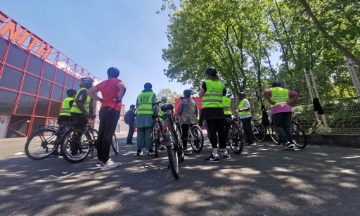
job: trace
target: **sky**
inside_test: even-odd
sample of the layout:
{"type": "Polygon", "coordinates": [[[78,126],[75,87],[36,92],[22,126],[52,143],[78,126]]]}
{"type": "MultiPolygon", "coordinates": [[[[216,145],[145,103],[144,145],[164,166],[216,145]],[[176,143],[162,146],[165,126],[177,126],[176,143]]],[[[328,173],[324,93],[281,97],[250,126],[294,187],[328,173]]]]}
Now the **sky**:
{"type": "Polygon", "coordinates": [[[120,78],[128,88],[123,100],[127,111],[131,104],[135,104],[137,97],[141,92],[146,81],[152,83],[154,92],[158,93],[161,89],[168,88],[179,93],[191,86],[169,81],[163,71],[168,65],[161,57],[163,48],[168,48],[168,41],[166,35],[167,27],[169,23],[168,10],[161,14],[155,14],[162,6],[162,0],[10,0],[0,0],[1,10],[10,17],[35,34],[101,80],[107,79],[106,71],[110,67],[117,67],[120,71],[120,78]]]}

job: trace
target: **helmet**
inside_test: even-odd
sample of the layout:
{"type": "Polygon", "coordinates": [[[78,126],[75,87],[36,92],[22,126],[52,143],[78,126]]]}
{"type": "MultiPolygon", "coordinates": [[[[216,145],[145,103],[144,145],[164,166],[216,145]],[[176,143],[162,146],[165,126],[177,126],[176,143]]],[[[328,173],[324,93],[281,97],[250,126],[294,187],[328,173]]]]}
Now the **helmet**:
{"type": "Polygon", "coordinates": [[[245,97],[247,95],[243,92],[241,92],[236,95],[241,96],[245,97]]]}
{"type": "Polygon", "coordinates": [[[191,90],[184,90],[184,92],[183,93],[186,98],[190,98],[191,94],[191,90]]]}
{"type": "Polygon", "coordinates": [[[112,67],[107,70],[107,75],[111,77],[117,78],[118,77],[120,73],[119,69],[115,68],[116,67],[112,67]]]}
{"type": "Polygon", "coordinates": [[[207,67],[204,72],[206,72],[204,73],[210,75],[208,76],[213,76],[217,75],[217,70],[213,67],[207,67]]]}
{"type": "Polygon", "coordinates": [[[281,83],[277,81],[273,82],[272,83],[272,87],[281,87],[281,83]]]}
{"type": "Polygon", "coordinates": [[[91,88],[92,87],[93,79],[89,77],[83,77],[85,78],[81,78],[81,84],[83,84],[87,87],[85,88],[91,88]]]}
{"type": "Polygon", "coordinates": [[[151,89],[152,88],[152,84],[150,83],[145,83],[144,88],[147,89],[151,89]]]}
{"type": "Polygon", "coordinates": [[[68,97],[72,97],[77,93],[75,89],[68,89],[66,92],[66,93],[68,97]]]}
{"type": "Polygon", "coordinates": [[[135,108],[135,105],[131,105],[130,108],[135,108]]]}

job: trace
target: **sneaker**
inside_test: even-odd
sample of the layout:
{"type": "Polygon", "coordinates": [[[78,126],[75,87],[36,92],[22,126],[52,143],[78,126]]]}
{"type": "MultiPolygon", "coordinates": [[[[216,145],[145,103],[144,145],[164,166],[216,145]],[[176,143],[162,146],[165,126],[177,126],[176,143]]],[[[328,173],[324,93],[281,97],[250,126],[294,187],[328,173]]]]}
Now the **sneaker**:
{"type": "Polygon", "coordinates": [[[217,163],[219,162],[219,157],[220,156],[214,157],[212,153],[208,158],[204,159],[208,162],[212,162],[217,163]]]}
{"type": "Polygon", "coordinates": [[[136,156],[140,156],[142,152],[141,149],[138,149],[136,155],[136,156]]]}
{"type": "Polygon", "coordinates": [[[223,152],[223,149],[218,148],[217,151],[219,152],[223,152]]]}
{"type": "Polygon", "coordinates": [[[231,158],[230,154],[227,152],[223,154],[223,157],[224,159],[231,158]]]}
{"type": "Polygon", "coordinates": [[[294,150],[294,145],[292,143],[288,142],[283,145],[283,150],[294,150]]]}
{"type": "Polygon", "coordinates": [[[192,151],[190,150],[184,150],[184,154],[187,155],[192,155],[192,151]]]}
{"type": "Polygon", "coordinates": [[[104,163],[99,160],[98,160],[96,164],[96,167],[101,167],[99,166],[104,165],[104,163]]]}
{"type": "Polygon", "coordinates": [[[119,166],[119,163],[117,163],[113,162],[110,158],[105,164],[101,165],[100,164],[100,169],[107,169],[114,168],[119,166]]]}
{"type": "Polygon", "coordinates": [[[154,155],[154,154],[153,150],[149,150],[151,151],[148,151],[148,156],[150,156],[154,155]]]}
{"type": "Polygon", "coordinates": [[[160,145],[159,149],[162,150],[166,150],[165,146],[164,145],[160,145]]]}

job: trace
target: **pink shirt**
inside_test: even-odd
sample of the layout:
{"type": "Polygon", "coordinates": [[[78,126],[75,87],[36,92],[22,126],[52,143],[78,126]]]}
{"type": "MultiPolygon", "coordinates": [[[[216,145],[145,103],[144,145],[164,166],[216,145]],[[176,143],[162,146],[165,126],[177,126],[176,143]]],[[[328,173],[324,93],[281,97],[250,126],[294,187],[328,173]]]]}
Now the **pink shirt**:
{"type": "MultiPolygon", "coordinates": [[[[292,108],[286,103],[284,104],[280,104],[276,106],[271,109],[271,115],[278,113],[285,112],[292,112],[292,108]]],[[[295,97],[296,92],[292,91],[289,91],[289,98],[293,97],[294,95],[295,97]]],[[[269,94],[271,98],[271,89],[267,89],[265,92],[269,93],[269,94]]]]}
{"type": "Polygon", "coordinates": [[[120,110],[122,105],[122,102],[118,103],[115,102],[113,98],[120,97],[120,90],[116,87],[117,83],[122,82],[121,80],[115,78],[111,78],[113,79],[106,80],[95,86],[101,91],[101,92],[103,99],[103,103],[102,101],[101,107],[110,107],[117,110],[120,110]]]}

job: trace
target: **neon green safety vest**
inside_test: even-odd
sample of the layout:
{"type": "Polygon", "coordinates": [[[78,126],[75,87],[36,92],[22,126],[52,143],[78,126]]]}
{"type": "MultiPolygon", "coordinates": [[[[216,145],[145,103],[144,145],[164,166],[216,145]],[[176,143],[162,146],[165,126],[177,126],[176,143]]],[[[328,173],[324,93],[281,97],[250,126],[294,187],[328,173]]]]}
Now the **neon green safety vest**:
{"type": "Polygon", "coordinates": [[[223,96],[222,104],[223,106],[224,114],[226,115],[230,115],[232,114],[231,109],[231,99],[230,99],[225,96],[223,96]]]}
{"type": "Polygon", "coordinates": [[[68,98],[65,98],[62,104],[62,106],[60,116],[71,116],[70,110],[71,108],[70,106],[70,102],[74,100],[74,98],[70,97],[66,97],[68,98]]]}
{"type": "Polygon", "coordinates": [[[270,88],[271,90],[271,100],[275,102],[275,105],[271,105],[270,107],[272,108],[280,104],[283,104],[288,102],[289,98],[289,90],[279,87],[273,87],[275,88],[270,88]]]}
{"type": "MultiPolygon", "coordinates": [[[[72,113],[80,113],[81,115],[82,111],[77,107],[76,101],[75,99],[73,105],[70,111],[72,113]]],[[[88,95],[84,104],[84,109],[85,107],[86,112],[89,112],[90,103],[91,99],[88,95]]],[[[83,90],[88,90],[85,88],[81,88],[76,95],[75,98],[76,99],[77,98],[79,93],[83,90]]]]}
{"type": "Polygon", "coordinates": [[[206,91],[202,99],[202,107],[205,108],[221,108],[223,107],[222,103],[223,97],[224,84],[223,84],[219,81],[205,80],[207,90],[206,91]]]}
{"type": "MultiPolygon", "coordinates": [[[[239,108],[247,108],[245,106],[245,102],[248,102],[249,106],[250,109],[250,105],[247,99],[243,99],[240,103],[238,107],[239,108]]],[[[245,111],[247,112],[239,112],[240,117],[242,115],[251,115],[251,112],[249,111],[245,111]]]]}
{"type": "Polygon", "coordinates": [[[152,92],[142,92],[138,97],[138,110],[137,114],[153,114],[153,107],[152,100],[154,93],[152,92]]]}
{"type": "Polygon", "coordinates": [[[160,121],[164,121],[163,120],[160,116],[166,113],[162,111],[159,112],[159,117],[160,121]]]}

